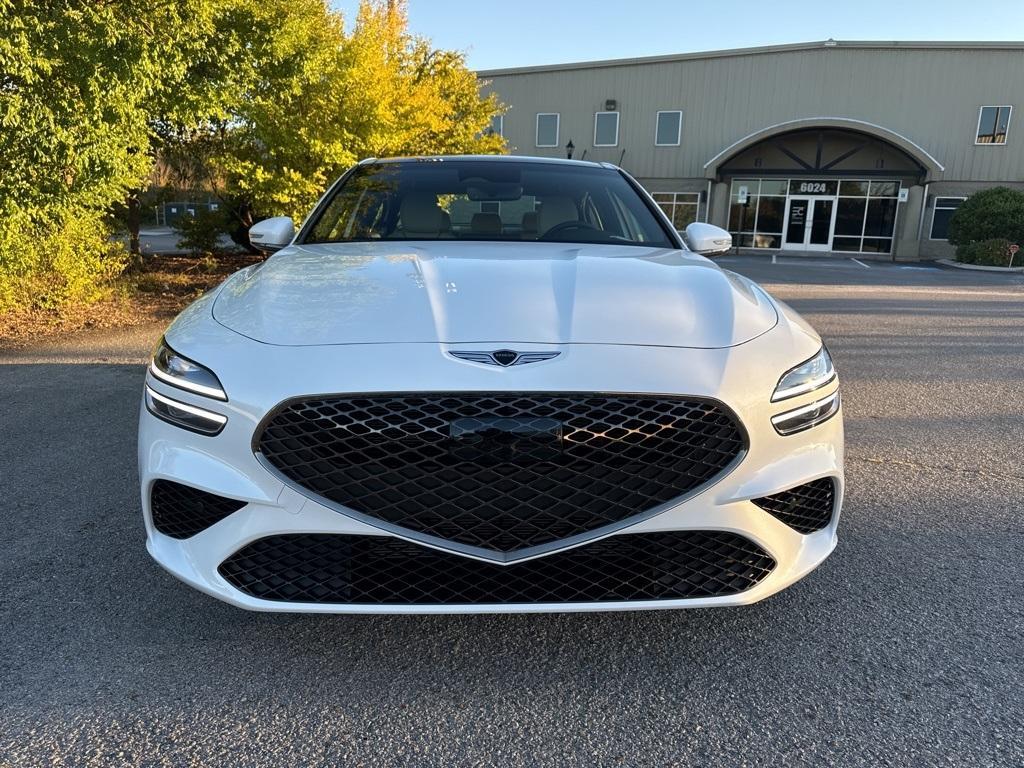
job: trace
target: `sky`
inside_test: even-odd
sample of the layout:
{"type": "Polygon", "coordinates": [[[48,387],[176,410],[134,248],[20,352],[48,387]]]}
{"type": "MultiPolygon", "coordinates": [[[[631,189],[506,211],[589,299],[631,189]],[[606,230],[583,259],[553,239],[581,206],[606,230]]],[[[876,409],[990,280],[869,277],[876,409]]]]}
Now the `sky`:
{"type": "MultiPolygon", "coordinates": [[[[547,0],[518,0],[502,2],[484,0],[408,0],[411,31],[430,38],[436,47],[467,52],[469,66],[478,70],[549,63],[656,55],[821,40],[1024,40],[1024,0],[831,0],[821,4],[805,0],[547,0]]],[[[359,0],[331,0],[333,5],[352,19],[359,0]]]]}

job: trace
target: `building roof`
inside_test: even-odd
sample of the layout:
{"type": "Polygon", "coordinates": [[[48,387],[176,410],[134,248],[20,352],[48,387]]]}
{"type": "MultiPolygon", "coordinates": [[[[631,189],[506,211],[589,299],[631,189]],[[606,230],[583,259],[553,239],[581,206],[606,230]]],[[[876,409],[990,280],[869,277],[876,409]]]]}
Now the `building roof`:
{"type": "Polygon", "coordinates": [[[830,40],[767,46],[718,50],[621,59],[599,60],[495,69],[478,71],[478,75],[485,78],[506,75],[548,72],[594,68],[617,67],[696,60],[838,48],[853,49],[890,49],[943,50],[990,50],[1024,51],[1024,41],[839,41],[830,40]]]}

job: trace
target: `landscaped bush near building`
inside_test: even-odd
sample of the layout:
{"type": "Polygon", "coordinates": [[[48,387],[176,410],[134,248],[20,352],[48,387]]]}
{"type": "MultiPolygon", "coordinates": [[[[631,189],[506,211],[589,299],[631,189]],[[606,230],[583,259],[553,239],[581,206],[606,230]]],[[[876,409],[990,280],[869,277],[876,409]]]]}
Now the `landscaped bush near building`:
{"type": "MultiPolygon", "coordinates": [[[[957,260],[964,263],[981,265],[1007,267],[1010,261],[1009,247],[1011,243],[1007,240],[999,238],[965,244],[957,247],[957,260]]],[[[1014,260],[1014,266],[1024,266],[1024,260],[1018,256],[1014,260]]]]}
{"type": "Polygon", "coordinates": [[[975,193],[962,203],[950,219],[948,241],[957,246],[957,259],[966,263],[1000,266],[1007,266],[1009,261],[1008,247],[1011,243],[1024,244],[1024,193],[1005,187],[996,187],[975,193]]]}

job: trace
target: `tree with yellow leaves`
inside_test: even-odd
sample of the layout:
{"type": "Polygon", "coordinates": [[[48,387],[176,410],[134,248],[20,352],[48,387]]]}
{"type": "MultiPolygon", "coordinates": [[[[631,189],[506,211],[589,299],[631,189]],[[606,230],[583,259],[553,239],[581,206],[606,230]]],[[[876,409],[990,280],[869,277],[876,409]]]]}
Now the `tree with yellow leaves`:
{"type": "Polygon", "coordinates": [[[238,83],[238,98],[224,117],[187,131],[179,142],[167,141],[167,158],[194,170],[199,163],[207,181],[236,213],[237,239],[245,241],[244,232],[257,217],[285,214],[301,220],[330,182],[360,158],[419,154],[494,153],[504,151],[504,141],[486,129],[501,107],[493,96],[481,97],[478,80],[458,52],[437,50],[408,31],[404,2],[362,1],[352,30],[346,30],[343,17],[320,0],[263,0],[259,3],[243,2],[222,18],[218,35],[222,49],[233,40],[245,41],[232,65],[221,69],[238,83]]]}

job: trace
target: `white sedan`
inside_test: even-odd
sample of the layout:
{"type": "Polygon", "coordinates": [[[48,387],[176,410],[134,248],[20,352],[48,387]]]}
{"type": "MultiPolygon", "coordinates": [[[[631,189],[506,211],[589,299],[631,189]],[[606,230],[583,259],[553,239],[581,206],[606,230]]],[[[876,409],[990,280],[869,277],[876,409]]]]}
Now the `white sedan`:
{"type": "Polygon", "coordinates": [[[703,257],[730,248],[729,233],[700,222],[678,234],[644,190],[622,170],[609,164],[508,157],[435,157],[363,161],[334,184],[296,235],[290,219],[270,219],[253,226],[250,239],[273,256],[236,274],[185,310],[167,330],[148,370],[139,430],[140,477],[148,550],[161,566],[189,585],[237,606],[254,610],[363,613],[581,611],[747,605],[783,589],[819,565],[834,548],[843,488],[843,437],[838,381],[826,348],[805,321],[758,286],[703,257]]]}

